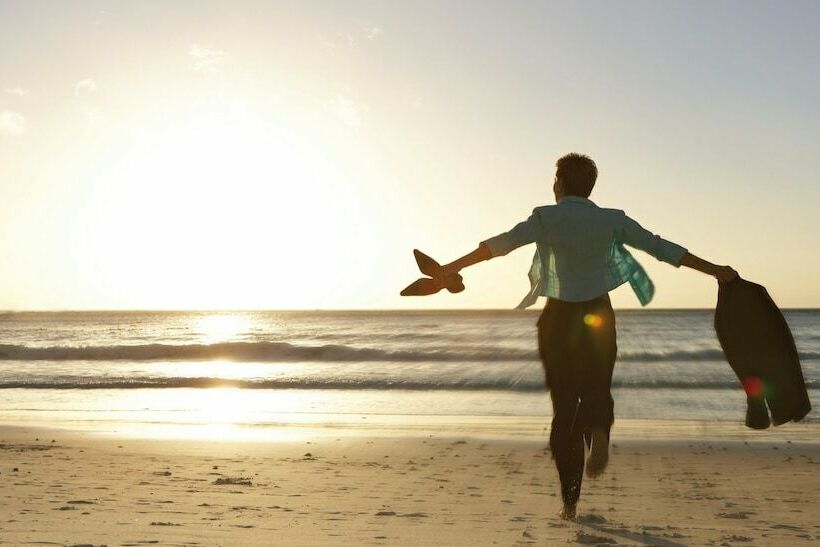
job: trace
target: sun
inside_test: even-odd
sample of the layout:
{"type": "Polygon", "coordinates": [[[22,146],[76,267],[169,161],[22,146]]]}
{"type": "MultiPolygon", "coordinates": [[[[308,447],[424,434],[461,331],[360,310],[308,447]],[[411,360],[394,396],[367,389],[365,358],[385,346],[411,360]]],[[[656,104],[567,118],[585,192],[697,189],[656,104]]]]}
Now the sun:
{"type": "MultiPolygon", "coordinates": [[[[353,197],[343,175],[323,153],[321,146],[291,128],[266,123],[245,112],[241,115],[204,114],[164,127],[135,131],[134,142],[104,175],[88,208],[85,235],[93,241],[94,253],[100,257],[98,267],[114,284],[138,291],[130,297],[146,304],[138,307],[190,309],[222,309],[259,308],[260,295],[268,308],[271,302],[299,301],[293,296],[312,292],[316,282],[290,265],[312,263],[331,226],[344,227],[353,197]]],[[[325,256],[338,251],[324,249],[325,256]]]]}

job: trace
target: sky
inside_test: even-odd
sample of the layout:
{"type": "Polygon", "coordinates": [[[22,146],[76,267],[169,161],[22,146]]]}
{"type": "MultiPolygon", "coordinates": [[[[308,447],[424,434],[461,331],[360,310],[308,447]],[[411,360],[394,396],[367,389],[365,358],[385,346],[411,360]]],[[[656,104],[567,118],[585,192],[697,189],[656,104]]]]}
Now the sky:
{"type": "MultiPolygon", "coordinates": [[[[820,205],[820,70],[819,3],[742,1],[692,2],[280,1],[0,1],[0,309],[232,309],[513,308],[528,289],[527,273],[534,245],[464,271],[466,292],[405,299],[397,293],[418,275],[411,250],[417,248],[447,263],[527,217],[534,207],[551,203],[555,159],[571,151],[589,154],[598,164],[599,178],[591,199],[601,206],[621,208],[647,228],[710,261],[734,266],[744,278],[763,284],[781,307],[820,307],[817,210],[820,205]]],[[[712,279],[687,268],[676,269],[636,250],[658,289],[650,308],[714,307],[718,287],[712,279]]],[[[627,285],[612,292],[616,308],[640,307],[627,285]]]]}

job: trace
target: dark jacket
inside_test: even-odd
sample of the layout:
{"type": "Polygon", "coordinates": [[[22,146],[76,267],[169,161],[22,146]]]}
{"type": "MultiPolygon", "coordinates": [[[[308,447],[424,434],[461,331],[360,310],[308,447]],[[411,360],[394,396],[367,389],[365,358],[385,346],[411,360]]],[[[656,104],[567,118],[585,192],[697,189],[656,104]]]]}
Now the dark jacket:
{"type": "Polygon", "coordinates": [[[714,322],[715,330],[728,362],[744,386],[748,401],[746,425],[759,430],[769,426],[768,406],[774,425],[801,420],[811,409],[797,350],[790,330],[783,316],[764,287],[740,278],[720,284],[714,322]]]}

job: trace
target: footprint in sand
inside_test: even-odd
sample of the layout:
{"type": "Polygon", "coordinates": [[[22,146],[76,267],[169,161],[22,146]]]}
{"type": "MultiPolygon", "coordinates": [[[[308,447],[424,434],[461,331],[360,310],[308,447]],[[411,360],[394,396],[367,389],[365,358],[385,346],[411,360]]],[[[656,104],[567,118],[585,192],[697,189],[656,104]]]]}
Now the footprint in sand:
{"type": "Polygon", "coordinates": [[[413,513],[407,513],[400,515],[401,517],[418,518],[426,518],[429,516],[425,513],[421,512],[415,512],[413,513]]]}
{"type": "Polygon", "coordinates": [[[725,541],[744,542],[748,542],[753,541],[751,537],[740,535],[736,535],[724,535],[721,539],[725,541]]]}
{"type": "Polygon", "coordinates": [[[218,485],[231,485],[252,486],[252,482],[250,478],[244,477],[226,477],[217,479],[211,484],[218,485]]]}
{"type": "Polygon", "coordinates": [[[785,524],[776,524],[771,526],[772,529],[782,529],[798,531],[802,532],[806,531],[804,529],[798,526],[791,525],[785,524]]]}
{"type": "Polygon", "coordinates": [[[733,513],[722,512],[717,514],[717,518],[736,519],[748,519],[749,515],[755,514],[754,512],[748,511],[741,511],[737,512],[731,512],[733,513]]]}

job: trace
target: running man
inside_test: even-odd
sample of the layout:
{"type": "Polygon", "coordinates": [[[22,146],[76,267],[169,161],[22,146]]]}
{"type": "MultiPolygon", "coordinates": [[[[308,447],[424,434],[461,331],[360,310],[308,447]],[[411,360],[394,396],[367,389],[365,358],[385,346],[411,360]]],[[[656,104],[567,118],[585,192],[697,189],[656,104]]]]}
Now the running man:
{"type": "Polygon", "coordinates": [[[553,407],[550,446],[560,479],[563,507],[559,514],[564,519],[574,520],[585,466],[584,444],[589,448],[585,472],[590,479],[599,476],[607,467],[610,429],[614,421],[611,379],[617,351],[615,320],[608,293],[628,281],[642,305],[647,305],[654,293],[654,286],[644,270],[623,245],[634,247],[676,267],[683,265],[724,281],[732,280],[738,273],[730,266],[718,266],[693,255],[683,247],[650,232],[620,210],[601,208],[588,199],[597,180],[597,166],[588,156],[572,153],[557,160],[553,189],[556,204],[536,207],[529,218],[506,232],[481,242],[477,249],[443,267],[443,277],[479,262],[502,256],[523,245],[536,243],[537,248],[529,274],[531,289],[518,307],[525,308],[536,302],[538,296],[547,296],[547,304],[537,323],[539,350],[553,407]]]}

